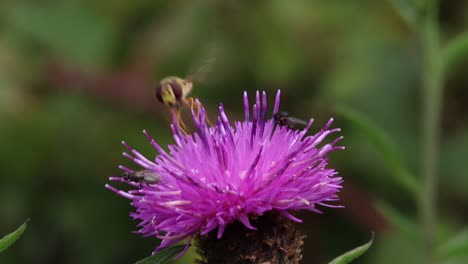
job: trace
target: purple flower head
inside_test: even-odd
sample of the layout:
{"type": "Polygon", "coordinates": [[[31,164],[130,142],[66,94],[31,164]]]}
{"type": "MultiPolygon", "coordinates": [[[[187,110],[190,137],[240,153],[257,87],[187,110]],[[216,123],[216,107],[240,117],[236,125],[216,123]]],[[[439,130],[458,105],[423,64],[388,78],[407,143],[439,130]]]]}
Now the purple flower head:
{"type": "MultiPolygon", "coordinates": [[[[301,209],[320,212],[316,205],[336,207],[327,203],[337,200],[337,193],[341,187],[342,180],[334,169],[327,167],[327,153],[344,147],[334,145],[343,137],[339,137],[329,143],[320,145],[328,135],[340,131],[340,128],[329,129],[333,118],[316,134],[306,134],[314,121],[311,119],[303,130],[294,130],[286,126],[277,125],[274,119],[267,116],[267,105],[266,94],[257,92],[254,104],[251,111],[246,92],[244,96],[245,120],[230,123],[222,105],[216,124],[212,126],[208,124],[205,110],[199,101],[195,101],[196,110],[192,110],[196,132],[187,136],[175,121],[171,126],[175,143],[168,146],[168,152],[159,146],[146,130],[144,134],[158,153],[153,160],[149,160],[127,144],[123,142],[130,152],[123,154],[146,170],[151,171],[160,177],[158,182],[149,184],[132,182],[122,177],[111,177],[110,180],[126,182],[136,189],[128,191],[119,190],[109,185],[105,186],[120,195],[131,200],[136,212],[131,213],[132,218],[141,220],[139,233],[145,236],[155,236],[163,240],[157,251],[198,233],[204,235],[217,228],[217,235],[220,239],[227,225],[237,220],[250,229],[255,229],[248,217],[261,215],[273,209],[293,221],[302,222],[289,212],[301,209]]],[[[273,109],[273,115],[279,111],[280,95],[278,91],[273,109]]],[[[119,166],[126,172],[132,172],[127,168],[119,166]]]]}

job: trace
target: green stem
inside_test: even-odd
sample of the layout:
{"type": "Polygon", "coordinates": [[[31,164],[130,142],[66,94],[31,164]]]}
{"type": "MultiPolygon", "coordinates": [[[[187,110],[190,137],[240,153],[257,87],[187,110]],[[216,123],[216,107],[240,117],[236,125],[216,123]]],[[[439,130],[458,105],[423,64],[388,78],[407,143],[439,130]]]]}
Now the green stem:
{"type": "Polygon", "coordinates": [[[443,74],[441,64],[441,56],[438,19],[438,9],[436,0],[430,0],[422,22],[421,29],[424,61],[423,88],[423,127],[422,150],[422,161],[423,189],[420,200],[421,222],[425,239],[425,249],[426,263],[433,264],[437,262],[435,255],[435,246],[437,223],[437,195],[438,173],[438,159],[442,95],[443,87],[443,74]]]}

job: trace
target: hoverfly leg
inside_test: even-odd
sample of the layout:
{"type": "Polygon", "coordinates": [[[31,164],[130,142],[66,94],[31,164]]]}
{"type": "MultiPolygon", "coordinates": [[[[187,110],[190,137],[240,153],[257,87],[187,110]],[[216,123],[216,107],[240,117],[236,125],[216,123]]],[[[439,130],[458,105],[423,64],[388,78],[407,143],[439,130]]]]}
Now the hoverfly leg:
{"type": "MultiPolygon", "coordinates": [[[[190,104],[190,108],[192,112],[196,113],[196,117],[198,120],[200,115],[199,104],[196,104],[194,99],[193,97],[189,97],[185,99],[188,104],[190,104]]],[[[209,126],[212,124],[207,115],[205,115],[206,121],[209,126]]]]}
{"type": "Polygon", "coordinates": [[[206,121],[208,125],[208,126],[212,126],[212,122],[210,120],[208,116],[206,116],[206,121]]]}
{"type": "Polygon", "coordinates": [[[181,112],[179,107],[177,106],[171,108],[171,113],[172,111],[175,119],[176,120],[173,120],[185,136],[188,135],[186,126],[181,117],[181,112]]]}
{"type": "Polygon", "coordinates": [[[198,107],[196,107],[196,111],[193,109],[195,109],[194,105],[195,105],[193,97],[189,97],[187,98],[186,99],[186,103],[190,105],[190,109],[192,113],[196,113],[196,117],[197,119],[199,118],[199,114],[198,107]]]}

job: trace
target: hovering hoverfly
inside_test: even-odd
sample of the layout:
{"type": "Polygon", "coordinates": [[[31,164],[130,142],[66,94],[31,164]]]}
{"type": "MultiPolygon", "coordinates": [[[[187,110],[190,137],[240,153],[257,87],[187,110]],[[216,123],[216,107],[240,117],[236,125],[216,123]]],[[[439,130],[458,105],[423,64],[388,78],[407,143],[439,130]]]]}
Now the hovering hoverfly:
{"type": "Polygon", "coordinates": [[[287,112],[278,112],[274,114],[273,119],[274,117],[275,127],[276,125],[283,126],[287,126],[291,129],[294,129],[296,125],[307,125],[307,122],[298,118],[290,116],[289,115],[287,112]]]}
{"type": "Polygon", "coordinates": [[[155,95],[157,100],[161,103],[169,107],[170,110],[175,113],[177,121],[181,126],[182,130],[184,130],[185,126],[180,116],[180,111],[181,106],[188,104],[193,108],[193,99],[188,96],[192,90],[195,84],[199,83],[204,80],[215,60],[214,57],[210,57],[201,64],[202,66],[191,72],[186,78],[182,78],[175,76],[171,76],[163,78],[157,85],[155,91],[155,95]]]}
{"type": "Polygon", "coordinates": [[[191,91],[193,87],[193,81],[190,77],[185,79],[174,76],[170,76],[162,79],[159,83],[156,88],[155,94],[158,101],[168,106],[172,109],[178,109],[182,104],[186,103],[187,96],[191,91]]]}
{"type": "Polygon", "coordinates": [[[157,85],[155,91],[155,95],[158,101],[170,107],[171,109],[178,108],[187,102],[189,98],[187,97],[192,90],[194,85],[203,81],[207,76],[215,61],[215,55],[216,51],[212,48],[208,48],[208,53],[202,56],[203,60],[195,65],[198,65],[190,71],[188,76],[184,78],[179,77],[175,76],[169,76],[162,79],[157,85]]]}
{"type": "Polygon", "coordinates": [[[142,184],[144,183],[149,184],[155,184],[159,182],[160,180],[160,176],[156,173],[152,171],[148,170],[141,170],[139,171],[125,172],[121,175],[125,180],[142,184]]]}

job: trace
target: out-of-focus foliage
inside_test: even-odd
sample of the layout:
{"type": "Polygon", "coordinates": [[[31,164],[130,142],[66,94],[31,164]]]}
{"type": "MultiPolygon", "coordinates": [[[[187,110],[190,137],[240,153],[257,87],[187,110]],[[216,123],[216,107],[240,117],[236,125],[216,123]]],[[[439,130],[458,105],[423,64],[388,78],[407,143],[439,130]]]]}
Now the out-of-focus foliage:
{"type": "MultiPolygon", "coordinates": [[[[412,1],[304,1],[215,1],[211,0],[193,1],[129,1],[51,0],[47,1],[1,1],[0,6],[0,170],[0,235],[26,218],[32,219],[27,231],[16,244],[0,255],[0,263],[131,263],[150,255],[158,243],[156,238],[142,238],[132,232],[138,228],[128,215],[131,208],[127,202],[104,188],[108,176],[119,175],[118,164],[134,166],[120,155],[123,149],[119,142],[124,139],[150,157],[155,154],[140,131],[147,129],[162,143],[171,143],[167,112],[154,101],[152,88],[159,79],[168,75],[184,76],[215,47],[216,63],[206,81],[196,86],[192,95],[202,100],[213,116],[221,100],[230,114],[241,116],[241,91],[282,89],[282,108],[293,115],[305,119],[315,116],[317,124],[323,124],[333,114],[336,106],[344,106],[362,114],[391,139],[407,171],[417,176],[420,169],[421,87],[421,47],[412,25],[413,6],[400,16],[398,11],[412,1]]],[[[399,220],[408,218],[415,223],[416,215],[411,194],[403,191],[377,149],[362,130],[338,113],[334,125],[343,128],[345,151],[333,154],[331,161],[344,176],[345,184],[341,197],[346,209],[326,210],[324,215],[305,214],[302,227],[308,236],[305,244],[304,263],[326,262],[366,239],[371,230],[377,233],[372,249],[359,259],[359,263],[416,263],[421,260],[420,249],[401,229],[399,220]],[[374,204],[377,199],[383,201],[399,214],[380,209],[374,204]]],[[[440,194],[441,236],[449,241],[467,223],[468,191],[468,170],[465,163],[468,152],[468,78],[466,71],[468,60],[456,56],[456,65],[448,68],[444,101],[440,162],[440,194]]],[[[467,28],[468,4],[463,1],[441,1],[440,16],[444,44],[467,28]]],[[[464,254],[453,253],[452,263],[463,263],[464,254]]],[[[439,254],[463,251],[446,245],[439,254]]],[[[191,251],[179,262],[186,263],[196,255],[191,251]]]]}
{"type": "Polygon", "coordinates": [[[18,240],[24,232],[27,226],[27,224],[26,222],[14,231],[6,235],[0,239],[0,253],[9,247],[17,241],[15,240],[18,240]]]}
{"type": "Polygon", "coordinates": [[[354,260],[359,257],[367,251],[371,246],[374,238],[372,236],[372,239],[368,242],[361,246],[355,248],[343,254],[332,260],[329,264],[345,264],[350,263],[354,260]]]}
{"type": "Polygon", "coordinates": [[[160,252],[156,254],[136,262],[136,264],[170,264],[174,263],[174,259],[178,256],[177,255],[181,253],[185,247],[185,245],[177,245],[179,246],[175,246],[168,248],[167,248],[160,252]]]}

